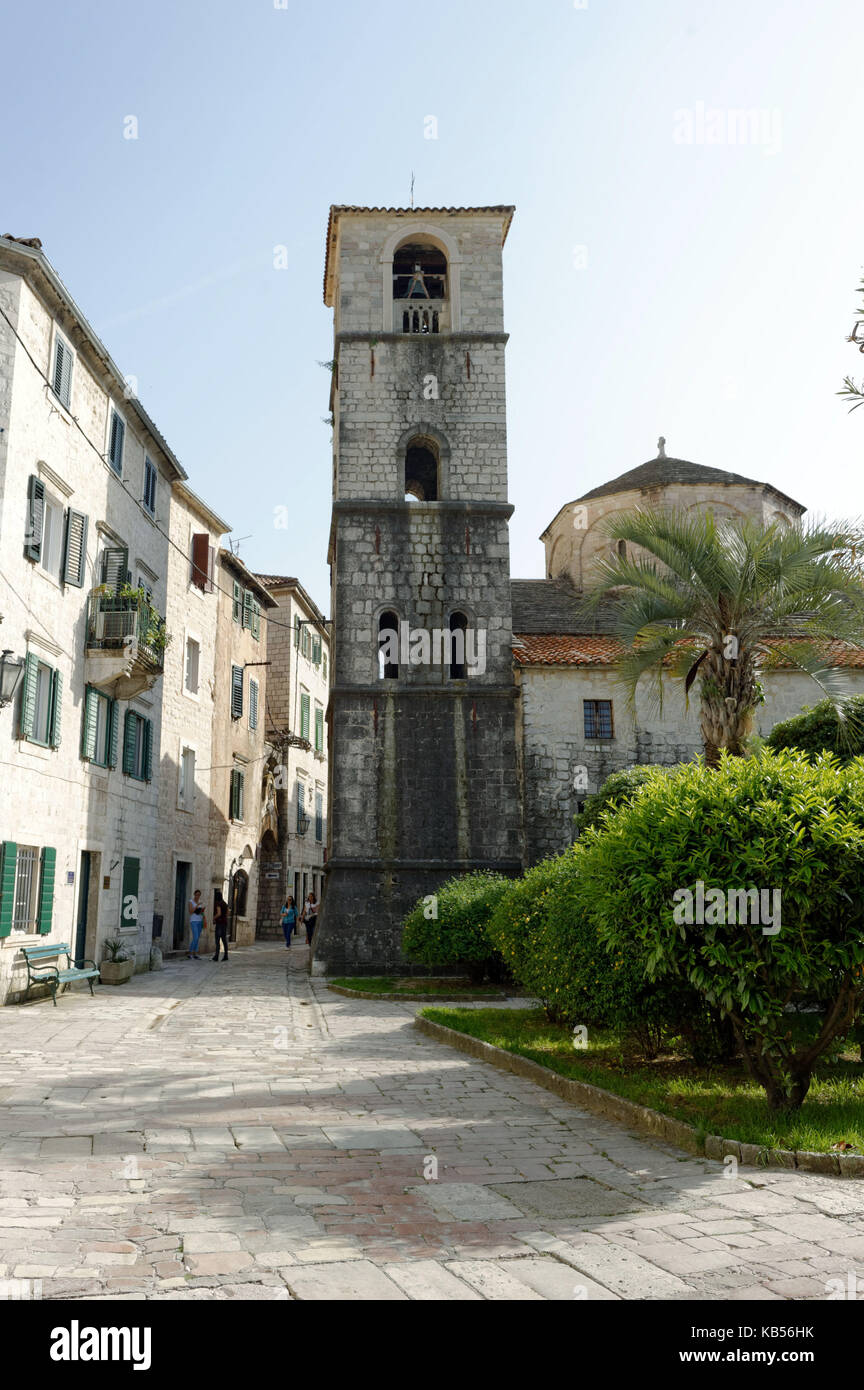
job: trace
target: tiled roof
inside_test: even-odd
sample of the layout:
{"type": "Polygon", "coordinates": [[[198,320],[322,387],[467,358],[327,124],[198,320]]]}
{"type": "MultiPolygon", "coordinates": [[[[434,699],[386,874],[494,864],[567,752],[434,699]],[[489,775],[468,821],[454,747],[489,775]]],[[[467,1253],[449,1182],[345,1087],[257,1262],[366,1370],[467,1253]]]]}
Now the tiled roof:
{"type": "Polygon", "coordinates": [[[503,214],[505,218],[502,239],[502,246],[506,239],[515,210],[514,205],[501,205],[481,207],[419,207],[415,208],[381,207],[366,207],[354,205],[332,205],[329,214],[326,238],[324,281],[324,301],[328,304],[328,286],[331,270],[331,258],[335,246],[336,224],[340,216],[346,214],[373,214],[403,217],[430,216],[440,217],[451,216],[503,214]]]}
{"type": "Polygon", "coordinates": [[[298,584],[296,577],[291,577],[258,573],[256,577],[268,588],[274,588],[288,586],[294,586],[298,584]]]}
{"type": "MultiPolygon", "coordinates": [[[[517,633],[513,636],[513,654],[518,665],[583,666],[610,666],[624,648],[614,637],[589,634],[517,633]]],[[[829,666],[864,669],[864,649],[852,647],[840,640],[828,644],[826,656],[829,666]]],[[[788,663],[779,662],[775,665],[788,667],[788,663]]],[[[778,639],[768,639],[771,646],[778,639]]]]}
{"type": "Polygon", "coordinates": [[[553,579],[511,580],[512,627],[516,633],[561,634],[610,633],[614,631],[609,603],[604,603],[592,618],[587,617],[582,605],[582,596],[566,576],[553,579]]]}

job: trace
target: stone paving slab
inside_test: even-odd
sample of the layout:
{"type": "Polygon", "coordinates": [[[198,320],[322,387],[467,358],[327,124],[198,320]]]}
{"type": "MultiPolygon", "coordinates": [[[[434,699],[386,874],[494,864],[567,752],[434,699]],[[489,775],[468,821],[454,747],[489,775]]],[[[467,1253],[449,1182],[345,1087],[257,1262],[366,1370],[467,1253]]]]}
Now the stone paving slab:
{"type": "Polygon", "coordinates": [[[56,1007],[0,1008],[0,1268],[4,1275],[40,1281],[46,1299],[349,1299],[410,1301],[683,1300],[803,1300],[828,1298],[830,1280],[864,1279],[864,1183],[783,1170],[726,1172],[719,1163],[690,1156],[566,1104],[550,1092],[438,1044],[412,1028],[416,1004],[337,997],[305,973],[306,948],[262,945],[233,951],[228,965],[176,960],[117,989],[66,995],[56,1007]]]}

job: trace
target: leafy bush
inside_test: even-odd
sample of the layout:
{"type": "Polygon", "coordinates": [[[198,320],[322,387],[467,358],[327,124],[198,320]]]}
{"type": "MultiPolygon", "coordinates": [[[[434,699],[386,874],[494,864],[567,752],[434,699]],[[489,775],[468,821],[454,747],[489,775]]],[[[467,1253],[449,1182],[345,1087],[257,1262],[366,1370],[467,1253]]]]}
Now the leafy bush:
{"type": "Polygon", "coordinates": [[[667,769],[646,765],[638,765],[612,774],[606,779],[599,791],[587,797],[582,811],[573,816],[577,834],[581,836],[586,830],[600,826],[604,812],[613,811],[625,801],[633,796],[656,774],[662,775],[667,769]]]}
{"type": "Polygon", "coordinates": [[[488,926],[489,936],[517,981],[529,993],[541,1001],[550,1019],[568,1026],[619,1027],[634,1036],[644,1056],[655,1057],[669,1031],[678,1032],[678,1018],[695,1007],[691,991],[677,986],[661,988],[646,982],[643,957],[632,941],[609,953],[600,940],[586,898],[579,846],[536,866],[508,887],[497,903],[488,926]]]}
{"type": "Polygon", "coordinates": [[[771,1109],[794,1109],[804,1101],[815,1061],[854,1026],[864,992],[864,760],[843,767],[828,753],[810,763],[802,753],[763,751],[750,759],[723,757],[717,769],[687,763],[668,776],[653,778],[632,801],[620,808],[601,834],[592,830],[580,844],[580,895],[602,941],[615,955],[635,949],[643,956],[649,979],[691,985],[708,1005],[728,1016],[751,1075],[765,1088],[771,1109]],[[817,1037],[806,1044],[794,1040],[786,1007],[816,995],[826,1003],[817,1037]],[[766,911],[755,924],[751,903],[742,924],[735,923],[745,904],[728,898],[728,893],[767,889],[766,911]],[[687,921],[685,890],[693,893],[693,911],[687,921]],[[697,895],[700,881],[706,901],[700,914],[697,895]]]}
{"type": "Polygon", "coordinates": [[[768,747],[777,751],[784,749],[799,749],[812,760],[825,750],[834,753],[841,763],[847,763],[856,756],[864,755],[864,695],[851,697],[845,707],[842,721],[831,702],[827,699],[812,707],[805,707],[799,715],[775,725],[766,741],[768,747]]]}
{"type": "Polygon", "coordinates": [[[430,966],[459,965],[477,983],[489,973],[500,974],[500,961],[487,933],[487,924],[494,906],[509,886],[510,880],[485,870],[452,878],[428,898],[421,898],[403,921],[402,950],[408,959],[430,966]]]}

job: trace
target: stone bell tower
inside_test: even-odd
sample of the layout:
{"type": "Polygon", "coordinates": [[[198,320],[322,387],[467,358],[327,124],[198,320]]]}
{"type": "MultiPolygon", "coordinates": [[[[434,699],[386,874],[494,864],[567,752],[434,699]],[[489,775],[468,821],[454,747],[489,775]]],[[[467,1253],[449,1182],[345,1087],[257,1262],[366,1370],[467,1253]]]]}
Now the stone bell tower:
{"type": "Polygon", "coordinates": [[[329,548],[333,652],[330,704],[330,834],[326,893],[314,949],[314,973],[372,973],[400,965],[401,920],[410,906],[454,874],[481,867],[516,873],[522,868],[521,817],[516,758],[516,692],[512,656],[506,448],[502,251],[514,208],[385,209],[336,206],[331,209],[327,237],[324,299],[334,310],[333,418],[334,424],[333,506],[329,548]]]}

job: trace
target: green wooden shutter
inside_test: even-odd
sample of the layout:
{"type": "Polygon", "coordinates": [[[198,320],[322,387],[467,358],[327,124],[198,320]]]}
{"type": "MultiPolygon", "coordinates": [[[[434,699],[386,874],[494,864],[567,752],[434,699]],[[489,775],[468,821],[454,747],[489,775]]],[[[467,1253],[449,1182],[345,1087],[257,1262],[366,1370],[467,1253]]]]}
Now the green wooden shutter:
{"type": "Polygon", "coordinates": [[[152,779],[152,755],[153,733],[153,722],[149,719],[145,719],[141,721],[143,725],[142,734],[144,739],[143,762],[143,776],[145,781],[150,782],[152,779]]]}
{"type": "Polygon", "coordinates": [[[109,459],[112,467],[117,474],[122,473],[123,455],[125,432],[125,424],[116,411],[112,410],[109,450],[109,459]]]}
{"type": "Polygon", "coordinates": [[[53,380],[53,390],[64,405],[68,408],[70,401],[70,394],[72,359],[71,350],[58,335],[55,339],[55,354],[53,380]]]}
{"type": "Polygon", "coordinates": [[[251,628],[252,634],[255,639],[259,639],[260,635],[260,618],[261,610],[260,605],[257,600],[253,598],[252,604],[251,623],[251,628]]]}
{"type": "Polygon", "coordinates": [[[49,934],[52,927],[54,887],[56,862],[56,849],[49,847],[42,848],[38,914],[38,930],[41,935],[49,934]]]}
{"type": "Polygon", "coordinates": [[[25,557],[38,562],[41,557],[44,522],[45,484],[35,475],[31,475],[28,484],[28,518],[24,549],[25,557]]]}
{"type": "Polygon", "coordinates": [[[113,768],[117,766],[119,725],[119,709],[118,702],[112,698],[109,703],[109,734],[108,767],[113,768]]]}
{"type": "Polygon", "coordinates": [[[53,669],[51,676],[50,708],[48,741],[51,747],[56,748],[60,745],[61,737],[62,691],[63,680],[61,673],[53,669]]]}
{"type": "Polygon", "coordinates": [[[232,615],[233,621],[240,623],[242,618],[242,587],[236,579],[233,583],[232,615]]]}
{"type": "Polygon", "coordinates": [[[301,637],[301,620],[299,617],[295,617],[294,644],[296,649],[300,647],[301,637]]]}
{"type": "Polygon", "coordinates": [[[297,832],[302,834],[302,823],[305,813],[305,787],[303,783],[298,780],[297,787],[297,832]]]}
{"type": "Polygon", "coordinates": [[[96,739],[98,704],[99,697],[97,691],[88,684],[85,688],[85,694],[82,719],[81,758],[90,761],[95,760],[96,752],[96,739]]]}
{"type": "Polygon", "coordinates": [[[107,585],[115,592],[129,579],[128,561],[128,549],[123,547],[105,547],[102,558],[102,583],[107,585]]]}
{"type": "Polygon", "coordinates": [[[315,716],[315,749],[320,752],[323,748],[323,709],[316,707],[315,716]]]}
{"type": "Polygon", "coordinates": [[[6,841],[0,844],[0,938],[8,936],[11,931],[14,903],[17,851],[16,842],[6,841]]]}
{"type": "Polygon", "coordinates": [[[123,773],[133,775],[135,768],[135,753],[137,714],[131,710],[127,710],[124,719],[123,762],[123,773]]]}
{"type": "Polygon", "coordinates": [[[230,773],[229,786],[229,819],[232,820],[236,819],[236,771],[232,769],[230,773]]]}
{"type": "Polygon", "coordinates": [[[308,741],[310,732],[310,696],[307,694],[301,694],[301,722],[300,737],[308,741]]]}
{"type": "Polygon", "coordinates": [[[238,803],[237,808],[238,813],[237,817],[239,821],[243,821],[244,817],[244,792],[245,780],[243,772],[237,772],[237,785],[238,789],[237,794],[238,803]]]}
{"type": "Polygon", "coordinates": [[[249,693],[249,725],[250,729],[257,729],[258,725],[258,716],[259,686],[256,680],[250,678],[249,693]]]}
{"type": "Polygon", "coordinates": [[[129,929],[138,925],[138,901],[140,862],[138,857],[124,857],[123,864],[121,899],[120,928],[129,929]]]}
{"type": "Polygon", "coordinates": [[[86,515],[70,508],[66,514],[62,575],[64,583],[80,588],[84,586],[86,570],[86,546],[88,519],[86,515]]]}
{"type": "Polygon", "coordinates": [[[34,729],[36,702],[38,666],[38,657],[33,653],[26,654],[20,712],[20,737],[27,739],[32,739],[34,729]]]}
{"type": "Polygon", "coordinates": [[[232,664],[231,683],[231,715],[233,719],[242,719],[243,707],[243,668],[232,664]]]}
{"type": "Polygon", "coordinates": [[[243,606],[242,627],[251,629],[252,625],[252,606],[254,601],[254,597],[251,591],[245,590],[243,594],[243,606]]]}

